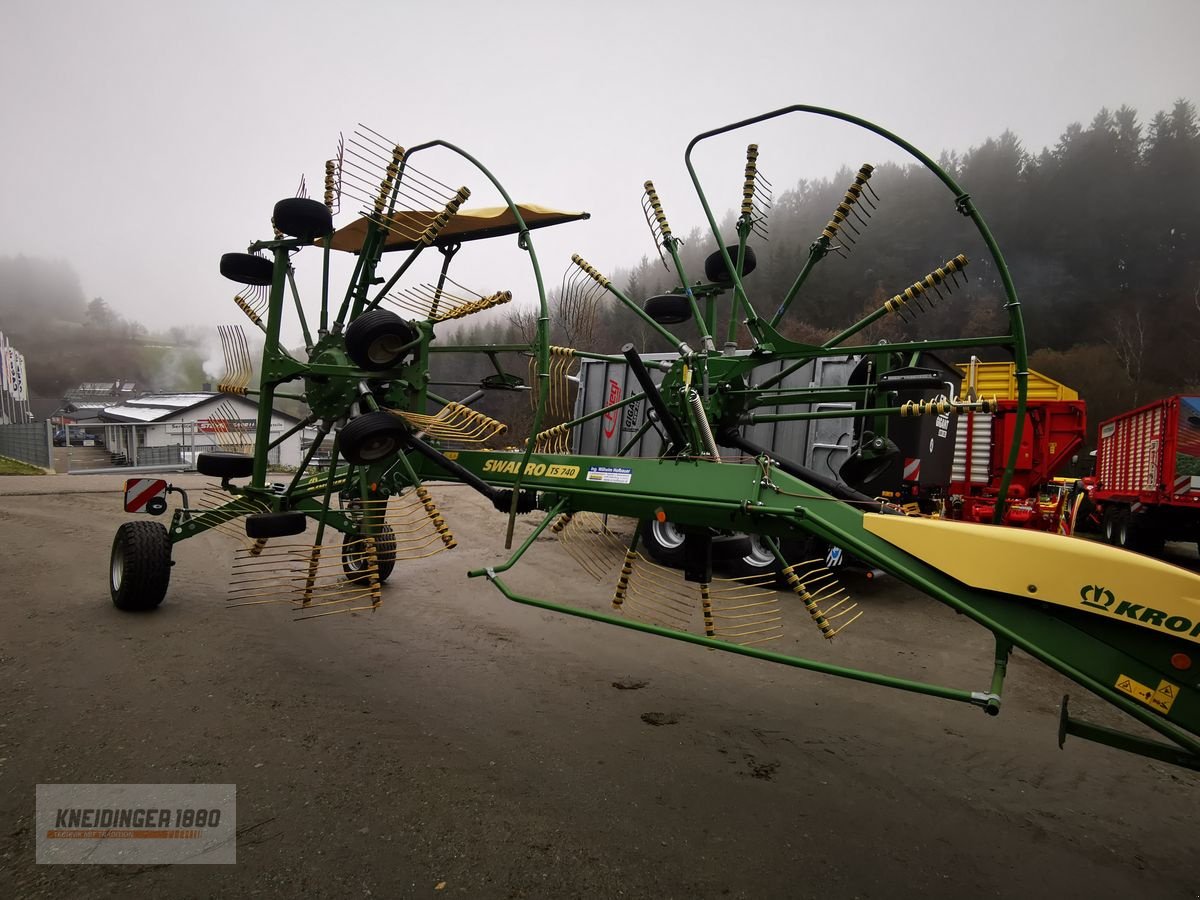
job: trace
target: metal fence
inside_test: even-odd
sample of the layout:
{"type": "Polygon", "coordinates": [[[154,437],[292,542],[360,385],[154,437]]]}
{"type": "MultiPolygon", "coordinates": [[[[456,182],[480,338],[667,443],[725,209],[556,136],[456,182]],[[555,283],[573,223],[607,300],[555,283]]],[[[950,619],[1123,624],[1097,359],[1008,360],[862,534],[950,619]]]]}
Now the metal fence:
{"type": "Polygon", "coordinates": [[[52,425],[46,421],[33,423],[0,425],[0,455],[45,468],[53,468],[52,439],[52,425]]]}
{"type": "MultiPolygon", "coordinates": [[[[74,474],[129,471],[194,471],[198,453],[217,451],[253,453],[254,431],[214,431],[211,420],[200,422],[178,422],[166,424],[116,423],[92,422],[67,426],[66,432],[57,432],[54,451],[55,467],[58,471],[74,474]]],[[[280,464],[281,448],[275,447],[268,454],[268,463],[280,464]]]]}

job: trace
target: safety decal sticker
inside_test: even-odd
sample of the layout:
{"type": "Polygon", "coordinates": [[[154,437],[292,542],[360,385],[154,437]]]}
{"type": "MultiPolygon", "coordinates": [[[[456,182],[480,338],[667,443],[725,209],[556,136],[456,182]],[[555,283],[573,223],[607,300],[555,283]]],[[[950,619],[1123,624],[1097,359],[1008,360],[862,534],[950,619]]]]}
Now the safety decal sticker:
{"type": "Polygon", "coordinates": [[[1153,689],[1123,674],[1118,677],[1115,687],[1120,691],[1134,698],[1161,713],[1165,714],[1169,712],[1179,690],[1177,686],[1165,680],[1161,680],[1157,689],[1153,689]]]}

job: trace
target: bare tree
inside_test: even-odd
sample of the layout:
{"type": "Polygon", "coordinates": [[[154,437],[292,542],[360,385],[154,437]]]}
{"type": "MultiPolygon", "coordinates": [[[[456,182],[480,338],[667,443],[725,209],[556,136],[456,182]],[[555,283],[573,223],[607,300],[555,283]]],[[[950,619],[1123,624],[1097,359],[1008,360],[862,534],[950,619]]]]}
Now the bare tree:
{"type": "Polygon", "coordinates": [[[507,319],[511,326],[519,332],[522,341],[529,344],[533,344],[536,338],[539,314],[537,310],[530,308],[519,308],[508,312],[507,319]]]}
{"type": "Polygon", "coordinates": [[[1115,336],[1109,341],[1120,364],[1132,386],[1133,392],[1133,405],[1138,405],[1140,401],[1139,395],[1146,350],[1146,330],[1141,311],[1139,307],[1130,314],[1122,313],[1115,318],[1116,331],[1115,336]]]}

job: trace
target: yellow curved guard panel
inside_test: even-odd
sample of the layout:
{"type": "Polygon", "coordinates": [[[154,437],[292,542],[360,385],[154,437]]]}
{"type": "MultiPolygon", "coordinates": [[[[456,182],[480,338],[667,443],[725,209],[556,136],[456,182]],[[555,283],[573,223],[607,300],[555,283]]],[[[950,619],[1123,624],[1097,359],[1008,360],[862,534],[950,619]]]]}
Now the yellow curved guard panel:
{"type": "Polygon", "coordinates": [[[1200,576],[1173,565],[1099,543],[1047,533],[996,526],[867,513],[863,520],[865,529],[956,579],[973,587],[1070,607],[1200,643],[1200,576]]]}

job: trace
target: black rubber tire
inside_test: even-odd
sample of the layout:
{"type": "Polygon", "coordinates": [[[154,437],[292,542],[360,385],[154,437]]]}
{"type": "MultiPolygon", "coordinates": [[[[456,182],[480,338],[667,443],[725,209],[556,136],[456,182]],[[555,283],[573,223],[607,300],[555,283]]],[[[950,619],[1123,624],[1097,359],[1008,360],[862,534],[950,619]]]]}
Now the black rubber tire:
{"type": "Polygon", "coordinates": [[[198,454],[196,464],[199,474],[227,479],[248,477],[253,474],[254,458],[244,454],[218,451],[198,454]]]}
{"type": "Polygon", "coordinates": [[[333,232],[332,213],[322,202],[308,198],[288,198],[275,203],[272,220],[275,227],[284,234],[308,243],[333,232]]]}
{"type": "Polygon", "coordinates": [[[160,496],[156,496],[147,501],[145,508],[146,513],[153,515],[160,515],[166,512],[168,505],[165,497],[160,496]]]}
{"type": "MultiPolygon", "coordinates": [[[[706,258],[704,266],[705,276],[708,281],[719,284],[731,284],[733,280],[731,272],[728,268],[720,251],[716,251],[706,258]]],[[[741,277],[744,278],[754,271],[757,265],[756,255],[752,247],[746,246],[742,264],[741,277]]],[[[731,259],[736,265],[738,248],[736,245],[725,247],[731,259]]]]}
{"type": "MultiPolygon", "coordinates": [[[[394,569],[396,561],[396,541],[393,529],[388,524],[383,524],[376,539],[376,547],[379,579],[381,583],[387,581],[394,569]]],[[[356,584],[366,583],[365,569],[366,561],[360,548],[350,548],[362,536],[357,534],[344,534],[343,539],[342,564],[347,580],[356,584]]]]}
{"type": "Polygon", "coordinates": [[[355,418],[338,432],[338,448],[341,455],[350,463],[356,465],[370,465],[398,452],[402,446],[404,428],[396,417],[386,412],[376,411],[355,418]]]}
{"type": "Polygon", "coordinates": [[[304,533],[307,527],[308,518],[303,512],[295,511],[285,511],[281,512],[252,514],[245,517],[245,531],[248,537],[258,539],[264,539],[290,536],[304,533]]]}
{"type": "Polygon", "coordinates": [[[274,264],[271,259],[247,253],[224,253],[220,261],[220,274],[235,283],[254,286],[270,286],[273,280],[274,264]]]}
{"type": "Polygon", "coordinates": [[[666,294],[652,297],[646,300],[643,305],[645,312],[656,322],[663,325],[678,324],[692,319],[691,309],[686,296],[673,294],[666,294]]]}
{"type": "Polygon", "coordinates": [[[1115,526],[1113,542],[1118,547],[1125,549],[1132,549],[1130,545],[1130,518],[1128,510],[1119,510],[1115,518],[1115,526]]]}
{"type": "MultiPolygon", "coordinates": [[[[517,514],[523,515],[534,511],[537,507],[537,495],[535,491],[528,491],[522,490],[518,497],[516,509],[517,514]]],[[[494,508],[499,512],[507,514],[512,510],[512,489],[502,489],[497,491],[492,501],[494,508]]]]}
{"type": "Polygon", "coordinates": [[[1136,516],[1131,513],[1127,517],[1127,532],[1126,547],[1136,552],[1153,556],[1161,555],[1165,546],[1165,539],[1162,533],[1146,520],[1144,516],[1136,516]]]}
{"type": "Polygon", "coordinates": [[[659,523],[656,519],[643,520],[640,539],[641,547],[652,561],[667,567],[680,568],[684,565],[686,554],[685,544],[687,536],[670,522],[659,523]]]}
{"type": "Polygon", "coordinates": [[[1125,518],[1125,510],[1118,506],[1109,505],[1105,509],[1103,515],[1103,535],[1105,542],[1113,546],[1122,546],[1121,539],[1121,532],[1122,524],[1125,518]]]}
{"type": "Polygon", "coordinates": [[[757,535],[746,534],[736,538],[736,551],[729,556],[724,567],[730,576],[737,578],[744,578],[774,575],[777,580],[782,578],[780,571],[782,567],[766,547],[760,541],[757,535]]]}
{"type": "MultiPolygon", "coordinates": [[[[728,558],[724,568],[733,578],[755,578],[768,575],[774,575],[776,588],[783,589],[787,587],[786,579],[782,571],[784,567],[759,540],[757,535],[743,535],[744,545],[741,552],[728,558]]],[[[816,540],[811,537],[800,539],[778,539],[781,551],[789,564],[797,565],[825,553],[816,548],[816,540]]]]}
{"type": "Polygon", "coordinates": [[[172,547],[167,530],[161,523],[150,521],[124,522],[118,529],[114,538],[110,559],[110,591],[113,604],[122,611],[140,612],[152,610],[161,604],[169,585],[172,547]]]}
{"type": "Polygon", "coordinates": [[[375,309],[362,314],[348,325],[345,335],[346,354],[361,368],[372,371],[386,370],[401,365],[404,359],[412,354],[415,348],[401,349],[417,339],[418,331],[412,324],[389,310],[375,309]]]}

